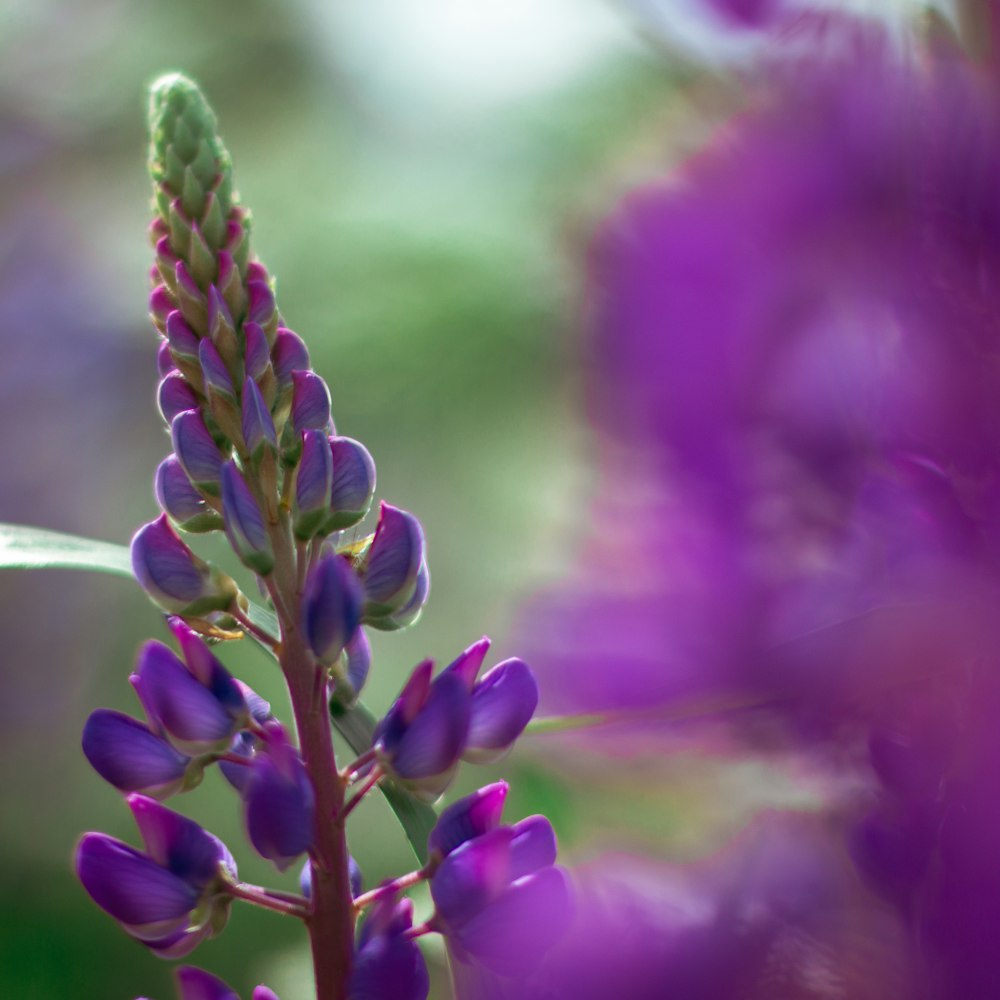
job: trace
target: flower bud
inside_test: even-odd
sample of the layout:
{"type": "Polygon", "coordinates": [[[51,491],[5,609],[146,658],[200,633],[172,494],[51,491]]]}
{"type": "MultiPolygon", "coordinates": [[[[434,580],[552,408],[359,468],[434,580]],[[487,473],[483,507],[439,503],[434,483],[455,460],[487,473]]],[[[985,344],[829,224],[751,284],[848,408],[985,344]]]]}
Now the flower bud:
{"type": "Polygon", "coordinates": [[[208,288],[207,303],[207,317],[206,322],[210,340],[216,347],[225,364],[234,365],[238,362],[241,353],[233,319],[225,300],[214,284],[208,288]]]}
{"type": "Polygon", "coordinates": [[[332,478],[332,458],[328,440],[324,432],[319,430],[308,430],[302,433],[302,446],[295,484],[294,532],[297,538],[304,541],[310,539],[317,531],[329,515],[332,478]]]}
{"type": "Polygon", "coordinates": [[[329,391],[323,379],[312,371],[293,371],[292,376],[293,389],[292,404],[292,419],[294,431],[298,434],[305,430],[314,429],[326,432],[330,423],[330,409],[331,405],[329,391]]]}
{"type": "Polygon", "coordinates": [[[248,270],[247,294],[248,299],[246,320],[259,325],[268,336],[274,337],[277,329],[277,313],[274,295],[267,280],[254,280],[248,270]]]}
{"type": "Polygon", "coordinates": [[[121,792],[139,792],[159,798],[165,798],[183,789],[191,759],[140,722],[122,713],[100,708],[89,716],[82,733],[82,749],[87,759],[100,776],[121,792]]]}
{"type": "Polygon", "coordinates": [[[233,678],[205,647],[204,652],[213,660],[205,680],[197,677],[165,644],[150,640],[140,651],[136,672],[130,679],[148,716],[182,752],[193,754],[224,750],[237,732],[247,723],[249,712],[245,701],[233,678]]]}
{"type": "Polygon", "coordinates": [[[359,580],[347,560],[333,553],[329,553],[322,556],[309,572],[303,598],[303,628],[308,644],[319,662],[329,665],[334,663],[355,634],[360,622],[363,594],[359,580]]]}
{"type": "Polygon", "coordinates": [[[166,330],[167,319],[171,311],[176,308],[169,291],[164,285],[157,285],[150,294],[149,303],[150,314],[158,330],[162,332],[166,330]]]}
{"type": "Polygon", "coordinates": [[[408,627],[416,623],[422,613],[430,592],[430,575],[426,560],[421,565],[418,572],[416,586],[410,599],[404,606],[391,614],[383,617],[365,619],[371,627],[384,631],[394,631],[408,627]]]}
{"type": "Polygon", "coordinates": [[[176,969],[174,974],[176,981],[179,1000],[239,1000],[238,995],[226,984],[216,977],[200,969],[188,966],[176,969]]]}
{"type": "Polygon", "coordinates": [[[223,457],[207,427],[200,411],[192,409],[178,414],[171,423],[171,435],[175,453],[193,483],[201,490],[212,495],[218,495],[220,490],[220,480],[223,457]]]}
{"type": "Polygon", "coordinates": [[[376,621],[392,614],[407,605],[417,589],[419,572],[425,558],[425,544],[423,532],[418,520],[411,514],[383,502],[380,509],[379,519],[372,543],[366,554],[360,571],[366,594],[365,621],[376,621]]]}
{"type": "Polygon", "coordinates": [[[164,339],[159,341],[157,352],[157,371],[158,375],[161,379],[170,373],[176,370],[176,366],[170,350],[170,346],[168,341],[164,339]]]}
{"type": "Polygon", "coordinates": [[[222,466],[222,488],[223,515],[226,534],[234,551],[243,563],[255,572],[263,576],[271,572],[274,564],[273,551],[264,518],[256,501],[234,461],[230,460],[222,466]]]}
{"type": "Polygon", "coordinates": [[[209,506],[193,484],[175,456],[171,455],[160,463],[157,469],[154,482],[155,495],[161,507],[183,530],[191,532],[204,532],[223,528],[222,517],[209,506]]]}
{"type": "Polygon", "coordinates": [[[159,384],[157,397],[158,407],[164,421],[169,424],[180,413],[186,410],[198,409],[199,403],[198,397],[185,377],[178,370],[172,370],[166,374],[159,384]]]}
{"type": "Polygon", "coordinates": [[[369,452],[358,442],[346,437],[333,437],[329,439],[332,462],[333,474],[330,504],[331,512],[321,528],[323,534],[349,527],[362,520],[370,508],[376,485],[376,468],[369,452]]]}
{"type": "Polygon", "coordinates": [[[168,612],[185,616],[195,616],[230,607],[239,592],[234,581],[196,556],[181,540],[170,526],[165,514],[140,529],[132,540],[131,553],[133,572],[141,586],[158,605],[168,612]]]}
{"type": "Polygon", "coordinates": [[[450,781],[464,747],[469,725],[470,695],[460,677],[444,672],[431,682],[433,663],[428,660],[416,667],[396,701],[376,729],[373,742],[381,767],[420,797],[434,800],[450,781]]]}
{"type": "Polygon", "coordinates": [[[206,392],[212,392],[230,401],[235,401],[235,389],[225,362],[213,342],[207,338],[200,341],[199,346],[199,361],[202,370],[206,392]]]}
{"type": "Polygon", "coordinates": [[[246,374],[256,381],[262,377],[270,364],[270,353],[265,334],[259,324],[252,322],[246,322],[244,326],[245,344],[244,359],[246,374]]]}
{"type": "Polygon", "coordinates": [[[292,374],[296,371],[308,371],[311,366],[310,356],[304,342],[292,331],[286,328],[279,327],[271,352],[271,358],[276,377],[281,384],[290,384],[292,380],[292,374]]]}
{"type": "Polygon", "coordinates": [[[260,855],[274,863],[279,870],[285,870],[312,845],[315,804],[314,792],[306,770],[296,750],[290,745],[281,724],[273,722],[264,725],[263,748],[254,756],[243,794],[245,823],[250,841],[260,855]]]}
{"type": "Polygon", "coordinates": [[[175,358],[180,357],[194,361],[198,361],[199,345],[200,341],[198,337],[187,323],[179,310],[173,309],[169,314],[166,321],[166,337],[175,358]]]}
{"type": "Polygon", "coordinates": [[[206,298],[183,261],[178,261],[175,270],[176,293],[177,303],[184,318],[193,331],[200,334],[207,332],[207,320],[208,316],[206,298]]]}
{"type": "Polygon", "coordinates": [[[247,454],[255,461],[260,458],[266,445],[270,445],[272,449],[277,450],[277,438],[273,419],[257,385],[252,378],[247,377],[244,382],[241,403],[241,430],[247,454]]]}

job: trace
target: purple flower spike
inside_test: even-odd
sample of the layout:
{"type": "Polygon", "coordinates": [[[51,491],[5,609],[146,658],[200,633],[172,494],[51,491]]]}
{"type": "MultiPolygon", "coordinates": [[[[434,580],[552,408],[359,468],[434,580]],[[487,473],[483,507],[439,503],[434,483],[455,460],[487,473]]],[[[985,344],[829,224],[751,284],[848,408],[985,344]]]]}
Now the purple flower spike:
{"type": "Polygon", "coordinates": [[[335,663],[358,629],[362,610],[363,594],[360,583],[349,562],[338,554],[330,553],[323,556],[309,573],[303,599],[303,628],[310,647],[318,660],[328,665],[335,663]]]}
{"type": "Polygon", "coordinates": [[[292,371],[293,390],[292,401],[292,423],[296,433],[311,429],[326,431],[330,424],[330,416],[331,404],[329,391],[323,379],[312,371],[292,371]]]}
{"type": "Polygon", "coordinates": [[[142,723],[122,713],[100,708],[89,716],[82,733],[82,748],[87,759],[101,777],[121,792],[141,792],[159,798],[165,798],[182,789],[191,759],[177,750],[165,739],[153,732],[142,723]]]}
{"type": "Polygon", "coordinates": [[[273,862],[280,871],[286,870],[312,844],[314,817],[314,792],[303,763],[294,748],[290,745],[280,724],[268,723],[265,727],[265,745],[254,757],[244,791],[244,809],[246,826],[251,843],[261,856],[273,862]]]}
{"type": "Polygon", "coordinates": [[[223,457],[206,426],[203,416],[198,410],[192,409],[178,414],[171,423],[171,435],[175,453],[194,484],[204,492],[218,496],[223,457]]]}
{"type": "Polygon", "coordinates": [[[159,464],[155,475],[154,486],[157,499],[162,509],[185,531],[202,532],[222,528],[223,524],[221,516],[208,505],[193,484],[175,456],[171,455],[159,464]]]}
{"type": "Polygon", "coordinates": [[[331,452],[326,435],[322,430],[306,430],[302,435],[302,450],[295,485],[295,509],[294,528],[296,536],[301,540],[308,540],[317,532],[328,516],[329,512],[333,471],[331,452]]]}
{"type": "Polygon", "coordinates": [[[235,391],[231,376],[221,355],[213,342],[207,338],[200,341],[199,348],[199,360],[203,374],[206,390],[214,392],[230,400],[235,401],[235,391]]]}
{"type": "Polygon", "coordinates": [[[238,995],[226,984],[216,977],[202,970],[190,966],[177,968],[175,975],[179,1000],[239,1000],[238,995]]]}
{"type": "Polygon", "coordinates": [[[509,787],[506,782],[501,781],[484,787],[454,803],[442,811],[428,839],[428,851],[433,861],[439,861],[463,844],[498,827],[509,787]]]}
{"type": "Polygon", "coordinates": [[[219,666],[221,673],[212,687],[201,682],[169,648],[157,641],[149,641],[140,652],[137,672],[130,678],[149,717],[181,751],[193,754],[206,753],[226,749],[238,730],[246,724],[248,713],[247,707],[233,679],[219,666]]]}
{"type": "Polygon", "coordinates": [[[199,338],[190,327],[179,310],[174,310],[168,314],[166,322],[166,336],[172,352],[176,356],[192,360],[197,360],[199,355],[199,338]]]}
{"type": "Polygon", "coordinates": [[[247,375],[254,380],[259,380],[265,373],[270,363],[270,353],[265,333],[259,324],[254,322],[248,322],[244,324],[245,343],[245,364],[247,375]]]}
{"type": "Polygon", "coordinates": [[[234,551],[243,563],[259,575],[264,576],[270,573],[274,565],[273,551],[263,516],[257,503],[233,460],[223,464],[221,477],[222,487],[223,515],[226,534],[234,551]]]}
{"type": "Polygon", "coordinates": [[[331,513],[323,528],[324,533],[349,527],[361,521],[370,508],[376,485],[376,470],[374,461],[368,451],[358,442],[346,437],[331,437],[329,443],[333,466],[333,478],[330,504],[331,513]]]}
{"type": "Polygon", "coordinates": [[[492,668],[475,686],[472,692],[472,704],[468,740],[462,759],[475,763],[485,763],[497,760],[507,752],[528,724],[538,704],[538,687],[532,672],[525,662],[513,657],[492,668]]]}
{"type": "Polygon", "coordinates": [[[405,936],[412,924],[412,903],[409,899],[397,900],[385,897],[374,905],[361,928],[358,937],[355,961],[348,988],[348,1000],[383,1000],[390,997],[394,1000],[425,1000],[429,992],[429,977],[425,962],[417,944],[405,936]]]}
{"type": "Polygon", "coordinates": [[[230,607],[238,592],[233,580],[201,561],[172,530],[165,513],[139,530],[132,540],[131,553],[133,573],[150,598],[167,612],[184,616],[197,616],[216,610],[223,610],[230,607]]]}
{"type": "Polygon", "coordinates": [[[386,771],[401,781],[416,794],[427,799],[435,799],[449,783],[465,744],[470,716],[470,696],[462,680],[453,674],[443,673],[429,684],[430,660],[417,667],[398,698],[376,730],[375,745],[380,763],[386,771]]]}
{"type": "Polygon", "coordinates": [[[167,373],[159,384],[157,400],[159,410],[165,422],[170,423],[178,414],[187,410],[197,409],[199,405],[199,399],[189,383],[180,372],[174,370],[167,373]]]}
{"type": "Polygon", "coordinates": [[[272,449],[277,450],[277,436],[272,416],[255,381],[248,376],[244,381],[241,405],[241,428],[246,450],[252,459],[258,459],[262,453],[265,445],[270,445],[272,449]]]}
{"type": "Polygon", "coordinates": [[[409,602],[417,588],[419,572],[425,557],[425,545],[423,532],[418,520],[411,514],[383,502],[380,509],[379,519],[372,543],[365,557],[361,572],[367,598],[365,619],[374,623],[400,610],[409,602]]]}
{"type": "Polygon", "coordinates": [[[304,342],[292,331],[286,328],[279,327],[271,353],[272,364],[279,383],[284,384],[291,382],[293,372],[310,370],[311,364],[310,357],[304,342]]]}

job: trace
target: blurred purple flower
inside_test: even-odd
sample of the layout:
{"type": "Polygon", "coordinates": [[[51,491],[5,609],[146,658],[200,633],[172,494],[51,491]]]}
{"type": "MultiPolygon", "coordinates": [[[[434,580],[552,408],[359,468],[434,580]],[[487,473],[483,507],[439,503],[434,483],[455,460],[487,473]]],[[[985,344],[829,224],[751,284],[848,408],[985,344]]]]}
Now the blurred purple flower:
{"type": "Polygon", "coordinates": [[[429,992],[429,978],[425,962],[416,942],[408,938],[406,933],[412,926],[412,902],[408,899],[398,899],[386,897],[375,903],[361,926],[357,939],[355,960],[348,989],[348,1000],[384,1000],[391,997],[395,1000],[425,1000],[429,992]]]}

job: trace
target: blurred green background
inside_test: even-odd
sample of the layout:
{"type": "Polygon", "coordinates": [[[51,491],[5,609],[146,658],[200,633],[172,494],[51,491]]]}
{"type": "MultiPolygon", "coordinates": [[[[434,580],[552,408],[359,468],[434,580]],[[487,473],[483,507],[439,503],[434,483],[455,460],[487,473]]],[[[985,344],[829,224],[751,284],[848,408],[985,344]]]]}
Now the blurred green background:
{"type": "MultiPolygon", "coordinates": [[[[155,340],[146,315],[149,193],[145,174],[144,89],[159,72],[180,68],[200,81],[217,110],[243,200],[255,215],[255,250],[277,278],[280,307],[331,386],[338,430],[366,441],[379,466],[379,495],[417,513],[426,526],[434,585],[429,609],[416,629],[376,638],[376,663],[367,701],[382,710],[411,666],[426,654],[445,661],[486,631],[499,658],[513,654],[512,621],[521,601],[567,568],[591,493],[593,441],[585,420],[578,348],[587,235],[623,188],[651,172],[684,84],[684,68],[660,58],[616,7],[594,0],[369,0],[357,4],[316,0],[178,0],[157,4],[128,0],[3,0],[0,13],[0,518],[123,542],[155,512],[150,476],[169,446],[154,406],[155,340]]],[[[0,573],[2,771],[4,803],[0,824],[0,996],[36,999],[170,997],[169,967],[127,938],[88,900],[69,870],[71,849],[81,830],[96,829],[134,840],[128,812],[81,758],[78,737],[87,713],[98,705],[137,711],[126,679],[140,641],[165,632],[153,607],[126,581],[76,573],[0,573]]],[[[243,993],[263,979],[288,1000],[310,996],[304,934],[292,922],[237,906],[228,931],[192,956],[243,993]]],[[[616,808],[589,805],[587,776],[549,768],[540,737],[527,744],[495,771],[512,778],[511,817],[546,808],[553,817],[569,856],[616,808]]],[[[231,845],[247,881],[281,881],[244,846],[235,797],[214,774],[182,806],[231,845]]],[[[410,867],[402,836],[380,800],[360,809],[351,841],[369,883],[410,867]]],[[[227,664],[284,711],[276,671],[250,649],[228,655],[227,664]]],[[[649,825],[662,839],[670,824],[662,815],[649,825]]],[[[448,995],[435,970],[435,997],[448,995]]]]}

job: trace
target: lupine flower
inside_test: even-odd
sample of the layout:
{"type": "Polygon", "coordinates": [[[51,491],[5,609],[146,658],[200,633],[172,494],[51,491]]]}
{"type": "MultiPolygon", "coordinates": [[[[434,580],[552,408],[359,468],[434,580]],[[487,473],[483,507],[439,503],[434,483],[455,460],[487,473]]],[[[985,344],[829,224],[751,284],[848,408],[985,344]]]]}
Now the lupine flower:
{"type": "Polygon", "coordinates": [[[314,792],[300,757],[290,744],[280,723],[270,722],[263,727],[263,746],[254,754],[243,790],[244,816],[250,841],[261,856],[273,862],[279,870],[285,870],[312,844],[314,831],[314,792]]]}
{"type": "Polygon", "coordinates": [[[168,424],[180,413],[198,406],[198,398],[187,379],[178,370],[172,370],[165,375],[158,388],[158,407],[162,417],[168,424]]]}
{"type": "Polygon", "coordinates": [[[192,758],[179,751],[165,739],[140,722],[122,713],[106,709],[98,709],[89,716],[83,730],[82,746],[85,756],[100,776],[122,792],[139,792],[158,798],[166,798],[188,785],[196,784],[200,777],[200,770],[191,771],[192,758]]]}
{"type": "Polygon", "coordinates": [[[150,597],[165,610],[174,614],[197,616],[215,610],[223,610],[231,606],[238,592],[233,580],[196,556],[181,540],[169,525],[165,514],[139,530],[133,539],[131,546],[132,567],[137,580],[150,597]]]}
{"type": "Polygon", "coordinates": [[[432,799],[437,797],[449,783],[465,745],[469,724],[471,699],[463,681],[453,673],[443,672],[432,681],[433,663],[428,659],[416,667],[400,694],[375,731],[374,744],[381,766],[390,774],[401,781],[416,794],[432,799]]]}
{"type": "Polygon", "coordinates": [[[251,459],[257,459],[262,455],[265,445],[269,445],[273,450],[277,451],[277,441],[275,425],[271,414],[256,382],[248,377],[244,383],[241,399],[241,432],[246,450],[251,459]]]}
{"type": "Polygon", "coordinates": [[[555,864],[556,846],[552,827],[544,817],[534,816],[510,827],[495,828],[455,847],[445,857],[431,879],[431,892],[436,910],[431,923],[445,935],[449,946],[460,961],[474,960],[503,976],[523,975],[540,961],[568,927],[572,909],[571,889],[565,872],[555,864]]]}
{"type": "Polygon", "coordinates": [[[330,423],[330,396],[325,381],[313,371],[292,371],[293,394],[292,403],[292,426],[297,435],[306,430],[314,429],[326,432],[330,423]]]}
{"type": "Polygon", "coordinates": [[[363,923],[358,934],[354,965],[348,989],[349,1000],[424,1000],[429,994],[429,978],[425,962],[417,943],[405,936],[412,925],[412,902],[407,899],[398,900],[386,897],[376,902],[363,923]]]}
{"type": "Polygon", "coordinates": [[[311,650],[320,662],[329,665],[337,661],[356,633],[361,619],[363,596],[361,585],[348,560],[329,552],[321,558],[310,571],[303,598],[303,628],[311,650]]]}
{"type": "Polygon", "coordinates": [[[406,606],[417,592],[420,570],[425,561],[425,543],[422,529],[415,516],[383,502],[381,506],[376,531],[360,568],[366,596],[365,621],[379,628],[381,621],[406,606]]]}
{"type": "MultiPolygon", "coordinates": [[[[178,1000],[239,1000],[238,995],[220,979],[200,969],[188,966],[182,966],[176,970],[175,975],[178,992],[178,1000]]],[[[280,1000],[275,993],[265,986],[259,985],[252,991],[251,1000],[280,1000]]]]}
{"type": "Polygon", "coordinates": [[[461,654],[445,671],[460,677],[467,686],[472,698],[469,730],[462,758],[475,763],[484,763],[497,760],[507,752],[523,731],[537,707],[538,688],[530,668],[521,659],[511,658],[490,669],[477,683],[476,678],[490,644],[488,637],[483,637],[461,654]]]}
{"type": "Polygon", "coordinates": [[[199,671],[200,676],[181,661],[168,647],[157,641],[149,641],[140,652],[136,672],[130,679],[150,720],[183,752],[192,754],[209,752],[226,748],[236,733],[247,724],[248,709],[241,691],[232,677],[207,649],[208,669],[199,671]]]}
{"type": "Polygon", "coordinates": [[[77,846],[75,861],[76,873],[92,898],[131,934],[163,957],[175,958],[185,955],[206,938],[220,931],[228,918],[229,900],[223,889],[224,878],[236,876],[232,855],[217,839],[190,820],[143,796],[131,794],[127,800],[146,846],[145,854],[105,834],[87,833],[77,846]]]}

